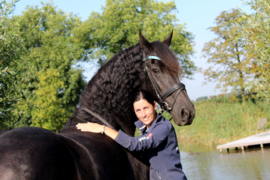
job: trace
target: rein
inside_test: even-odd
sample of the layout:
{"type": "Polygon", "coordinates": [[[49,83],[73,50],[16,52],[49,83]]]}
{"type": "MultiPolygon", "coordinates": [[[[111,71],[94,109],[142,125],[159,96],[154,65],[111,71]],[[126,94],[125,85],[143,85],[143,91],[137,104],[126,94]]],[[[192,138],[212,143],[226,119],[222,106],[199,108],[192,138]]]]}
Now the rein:
{"type": "Polygon", "coordinates": [[[98,119],[107,126],[110,127],[110,128],[115,130],[107,121],[100,116],[94,112],[85,107],[78,104],[76,107],[76,108],[80,108],[87,112],[98,119]]]}
{"type": "Polygon", "coordinates": [[[170,88],[169,88],[163,95],[159,89],[157,84],[153,78],[146,64],[147,59],[148,60],[153,60],[151,59],[158,60],[162,61],[161,60],[159,57],[155,56],[149,56],[145,58],[145,55],[143,51],[143,57],[144,66],[145,64],[144,70],[147,74],[150,80],[153,87],[158,98],[162,104],[161,105],[161,109],[162,109],[160,113],[158,114],[162,114],[165,111],[171,112],[177,97],[182,90],[185,90],[185,86],[183,83],[179,83],[175,84],[170,88]],[[178,90],[178,91],[174,99],[172,104],[170,105],[165,101],[166,99],[167,98],[173,94],[173,93],[178,90]]]}

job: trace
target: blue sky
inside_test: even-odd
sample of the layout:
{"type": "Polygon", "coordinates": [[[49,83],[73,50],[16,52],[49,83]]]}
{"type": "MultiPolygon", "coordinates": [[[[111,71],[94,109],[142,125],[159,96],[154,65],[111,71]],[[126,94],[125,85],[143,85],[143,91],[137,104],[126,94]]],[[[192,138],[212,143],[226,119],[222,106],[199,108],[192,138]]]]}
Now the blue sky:
{"type": "MultiPolygon", "coordinates": [[[[175,1],[178,12],[176,14],[180,24],[186,23],[186,31],[192,32],[195,37],[195,47],[196,53],[191,58],[195,63],[195,65],[204,69],[208,68],[211,65],[206,63],[207,59],[202,58],[201,50],[202,50],[204,43],[205,43],[215,38],[215,35],[206,28],[213,26],[215,26],[214,21],[217,16],[223,11],[227,11],[233,8],[237,8],[238,7],[248,13],[251,12],[249,7],[243,4],[243,0],[177,0],[175,1]]],[[[90,15],[92,11],[101,12],[101,7],[106,5],[106,0],[56,0],[52,1],[48,0],[43,0],[44,3],[49,2],[53,2],[56,7],[68,13],[72,12],[77,15],[81,17],[81,20],[86,20],[90,15]]],[[[214,95],[220,94],[220,90],[215,90],[215,83],[209,83],[206,85],[202,86],[204,79],[203,74],[197,73],[193,76],[194,80],[183,79],[182,81],[186,86],[187,91],[189,96],[191,100],[196,100],[198,97],[214,95]]],[[[26,6],[40,5],[40,1],[36,0],[21,0],[16,4],[16,8],[14,14],[17,15],[21,14],[21,12],[25,10],[26,6]]],[[[89,81],[93,75],[96,71],[92,64],[85,64],[85,69],[86,69],[84,74],[89,81]]]]}

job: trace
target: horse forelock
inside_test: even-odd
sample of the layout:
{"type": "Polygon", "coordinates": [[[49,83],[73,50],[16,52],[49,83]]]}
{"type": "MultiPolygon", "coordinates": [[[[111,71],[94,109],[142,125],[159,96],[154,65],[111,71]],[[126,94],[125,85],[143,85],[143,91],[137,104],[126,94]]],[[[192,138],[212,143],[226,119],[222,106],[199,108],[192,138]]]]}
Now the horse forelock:
{"type": "Polygon", "coordinates": [[[165,44],[158,41],[155,41],[151,43],[151,44],[157,56],[160,57],[160,58],[162,62],[165,66],[165,67],[170,73],[174,74],[181,75],[182,71],[182,69],[180,67],[176,57],[171,49],[166,45],[165,44]]]}

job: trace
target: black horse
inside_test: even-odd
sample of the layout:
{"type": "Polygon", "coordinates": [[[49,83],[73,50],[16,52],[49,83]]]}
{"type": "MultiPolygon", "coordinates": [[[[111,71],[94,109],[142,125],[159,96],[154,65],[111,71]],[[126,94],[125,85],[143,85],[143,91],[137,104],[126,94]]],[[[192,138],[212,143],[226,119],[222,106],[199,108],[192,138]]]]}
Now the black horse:
{"type": "MultiPolygon", "coordinates": [[[[108,137],[104,135],[100,134],[82,132],[76,129],[75,124],[85,122],[95,122],[103,124],[100,119],[94,116],[82,108],[75,108],[74,112],[60,133],[56,133],[40,128],[31,127],[19,128],[8,131],[4,131],[0,133],[0,180],[32,180],[36,179],[40,180],[73,179],[79,180],[84,179],[98,179],[102,180],[111,179],[126,179],[130,180],[135,179],[149,179],[148,165],[140,154],[131,154],[108,137]]],[[[85,88],[82,94],[78,104],[96,113],[108,122],[113,128],[117,130],[121,129],[129,135],[133,136],[135,132],[135,127],[133,123],[138,119],[133,111],[132,97],[138,90],[143,89],[150,91],[159,103],[166,108],[173,108],[171,111],[174,121],[178,125],[190,125],[195,115],[195,109],[179,79],[180,68],[176,58],[169,48],[172,37],[172,33],[162,42],[157,41],[149,43],[139,31],[140,43],[125,50],[116,55],[102,67],[99,70],[85,88]],[[163,93],[169,90],[165,96],[159,97],[158,93],[163,93]],[[151,56],[157,56],[162,60],[151,59],[151,56]]]]}

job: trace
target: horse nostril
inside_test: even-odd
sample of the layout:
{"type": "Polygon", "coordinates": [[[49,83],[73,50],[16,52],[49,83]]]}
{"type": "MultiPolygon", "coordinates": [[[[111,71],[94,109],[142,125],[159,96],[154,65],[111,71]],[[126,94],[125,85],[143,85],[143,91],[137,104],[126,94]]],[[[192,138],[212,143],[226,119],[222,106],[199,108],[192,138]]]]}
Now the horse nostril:
{"type": "Polygon", "coordinates": [[[190,122],[190,116],[192,116],[190,112],[184,108],[183,108],[179,111],[178,112],[178,118],[180,118],[176,121],[174,122],[179,126],[183,126],[188,125],[192,123],[192,119],[190,122]]]}
{"type": "Polygon", "coordinates": [[[189,113],[184,107],[181,111],[181,117],[182,121],[186,121],[187,120],[189,116],[189,113]]]}

